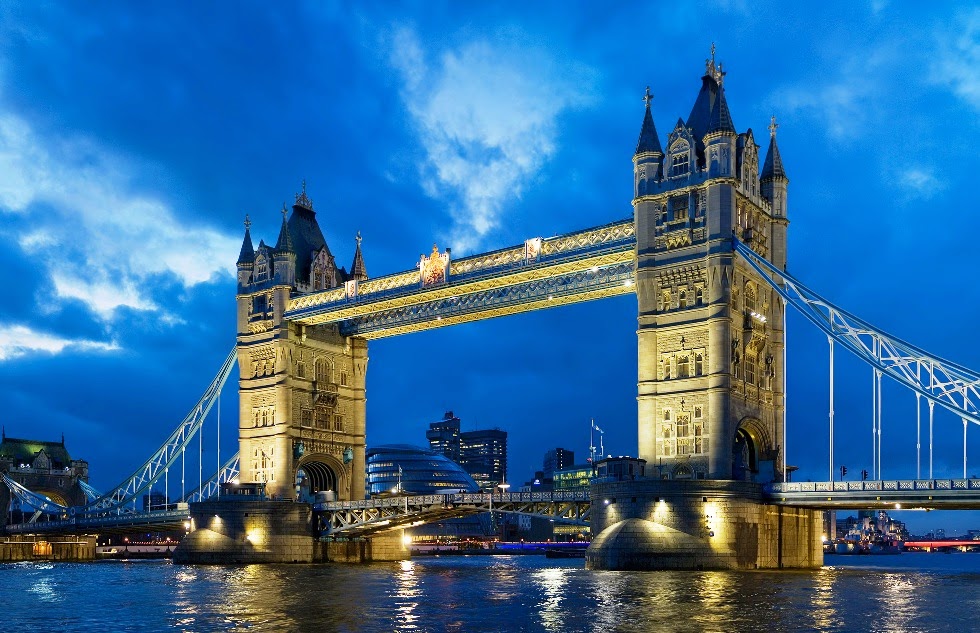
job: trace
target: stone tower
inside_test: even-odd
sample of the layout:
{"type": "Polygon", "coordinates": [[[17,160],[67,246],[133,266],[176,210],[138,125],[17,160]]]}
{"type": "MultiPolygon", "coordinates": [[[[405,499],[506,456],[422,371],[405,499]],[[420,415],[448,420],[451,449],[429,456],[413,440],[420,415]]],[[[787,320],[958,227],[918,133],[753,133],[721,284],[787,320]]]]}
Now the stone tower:
{"type": "Polygon", "coordinates": [[[240,373],[240,469],[242,481],[264,483],[270,497],[293,498],[298,494],[305,499],[317,491],[333,491],[339,500],[364,499],[364,471],[367,345],[364,339],[342,336],[335,325],[302,326],[283,318],[291,298],[327,290],[368,278],[358,236],[351,272],[338,268],[321,231],[304,183],[290,214],[283,205],[281,230],[274,248],[262,241],[253,248],[248,218],[238,265],[237,314],[237,344],[240,373]]]}
{"type": "Polygon", "coordinates": [[[649,90],[634,162],[634,208],[637,242],[639,456],[647,460],[647,472],[664,479],[730,479],[764,482],[777,478],[783,441],[783,379],[784,307],[778,295],[734,254],[733,237],[784,269],[786,264],[786,195],[788,182],[777,148],[773,121],[767,158],[760,178],[758,149],[752,130],[737,132],[725,98],[724,73],[712,53],[688,120],[678,119],[662,147],[653,120],[649,90]]]}

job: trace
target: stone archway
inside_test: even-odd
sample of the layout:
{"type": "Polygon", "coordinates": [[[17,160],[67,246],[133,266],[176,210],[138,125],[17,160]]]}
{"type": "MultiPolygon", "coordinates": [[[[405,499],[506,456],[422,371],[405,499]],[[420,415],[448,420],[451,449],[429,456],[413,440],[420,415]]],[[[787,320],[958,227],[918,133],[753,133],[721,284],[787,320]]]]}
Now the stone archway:
{"type": "Polygon", "coordinates": [[[749,481],[754,481],[759,473],[760,460],[771,453],[772,447],[771,437],[760,420],[750,417],[741,419],[732,441],[732,478],[736,480],[749,481]]]}
{"type": "Polygon", "coordinates": [[[302,501],[311,502],[317,492],[332,492],[335,500],[350,500],[350,476],[347,469],[341,461],[331,455],[314,453],[306,455],[297,463],[295,479],[298,499],[302,501]]]}

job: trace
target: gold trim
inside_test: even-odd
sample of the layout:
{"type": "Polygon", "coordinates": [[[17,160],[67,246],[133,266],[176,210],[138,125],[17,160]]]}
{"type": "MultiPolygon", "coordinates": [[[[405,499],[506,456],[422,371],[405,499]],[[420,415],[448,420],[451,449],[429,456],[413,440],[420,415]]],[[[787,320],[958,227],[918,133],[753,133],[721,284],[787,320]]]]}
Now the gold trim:
{"type": "Polygon", "coordinates": [[[489,309],[477,312],[429,320],[356,335],[364,339],[371,340],[432,329],[526,312],[626,294],[635,293],[635,284],[618,284],[611,287],[575,294],[559,296],[552,299],[543,299],[532,302],[489,309]]]}
{"type": "Polygon", "coordinates": [[[423,289],[408,295],[361,305],[347,306],[304,317],[291,319],[293,322],[305,325],[313,325],[340,321],[384,311],[407,307],[467,294],[497,289],[513,285],[543,280],[557,276],[579,272],[597,267],[604,267],[634,261],[634,248],[629,248],[571,262],[563,262],[548,266],[520,269],[504,275],[455,285],[445,285],[423,289]]]}

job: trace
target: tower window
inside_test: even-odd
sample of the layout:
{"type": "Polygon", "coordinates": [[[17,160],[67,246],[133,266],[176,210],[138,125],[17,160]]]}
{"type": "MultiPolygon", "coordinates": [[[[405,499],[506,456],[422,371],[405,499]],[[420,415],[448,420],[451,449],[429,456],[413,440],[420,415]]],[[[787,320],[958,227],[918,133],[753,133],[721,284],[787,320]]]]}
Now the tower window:
{"type": "Polygon", "coordinates": [[[689,172],[689,152],[685,150],[672,155],[671,172],[671,176],[678,176],[686,174],[689,172]]]}
{"type": "Polygon", "coordinates": [[[682,356],[678,358],[678,378],[686,378],[690,376],[689,369],[689,356],[682,356]]]}
{"type": "Polygon", "coordinates": [[[704,290],[700,287],[695,287],[695,305],[703,305],[704,301],[704,290]]]}
{"type": "MultiPolygon", "coordinates": [[[[696,376],[700,376],[704,374],[703,361],[703,354],[696,354],[694,364],[694,372],[696,376]]],[[[697,412],[700,409],[696,409],[697,412]]]]}
{"type": "Polygon", "coordinates": [[[679,306],[681,308],[685,308],[688,306],[687,297],[687,292],[685,289],[681,289],[678,294],[679,306]]]}
{"type": "Polygon", "coordinates": [[[671,207],[674,220],[686,220],[688,217],[688,198],[687,195],[671,199],[671,207]]]}

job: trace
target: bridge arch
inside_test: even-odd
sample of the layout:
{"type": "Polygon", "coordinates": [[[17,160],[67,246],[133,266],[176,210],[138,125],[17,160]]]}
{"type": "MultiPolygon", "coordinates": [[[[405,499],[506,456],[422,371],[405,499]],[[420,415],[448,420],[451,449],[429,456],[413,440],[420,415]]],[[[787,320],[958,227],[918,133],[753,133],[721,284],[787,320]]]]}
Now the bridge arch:
{"type": "Polygon", "coordinates": [[[299,489],[300,501],[306,497],[311,498],[316,492],[327,491],[334,491],[337,500],[345,500],[350,499],[350,477],[347,468],[337,457],[323,453],[314,453],[306,455],[296,463],[296,484],[299,489]]]}
{"type": "Polygon", "coordinates": [[[733,455],[732,468],[732,479],[752,481],[755,475],[759,472],[760,460],[772,454],[773,447],[771,436],[766,426],[759,419],[752,417],[745,417],[739,423],[732,440],[732,451],[733,455]]]}

